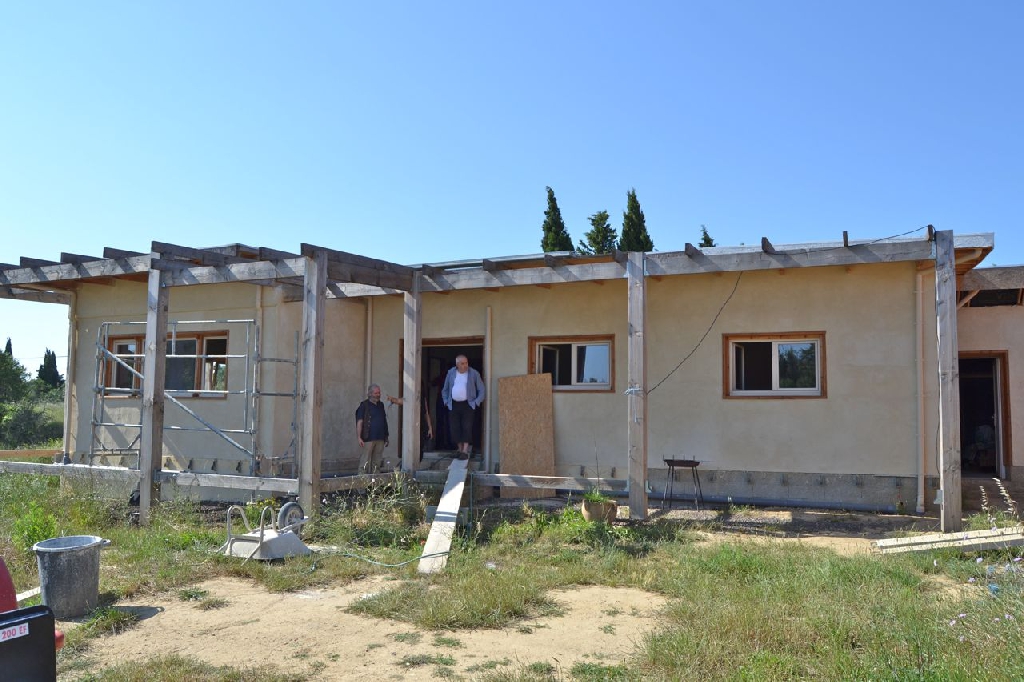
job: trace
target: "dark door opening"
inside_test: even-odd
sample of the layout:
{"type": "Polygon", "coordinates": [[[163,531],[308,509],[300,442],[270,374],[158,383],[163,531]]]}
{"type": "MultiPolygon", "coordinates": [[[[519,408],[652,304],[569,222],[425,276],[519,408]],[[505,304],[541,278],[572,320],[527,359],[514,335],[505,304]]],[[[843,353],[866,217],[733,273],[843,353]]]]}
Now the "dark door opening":
{"type": "MultiPolygon", "coordinates": [[[[424,438],[423,447],[424,454],[443,455],[455,451],[457,447],[451,437],[447,408],[444,404],[441,395],[443,385],[449,369],[455,366],[455,360],[458,355],[465,355],[471,366],[483,375],[483,345],[479,342],[460,343],[449,340],[426,340],[422,342],[421,371],[421,390],[425,393],[427,406],[433,426],[433,440],[424,438]]],[[[484,440],[483,427],[483,417],[484,407],[475,410],[472,446],[474,454],[482,453],[484,440]]]]}
{"type": "Polygon", "coordinates": [[[1001,449],[999,436],[1001,424],[997,359],[992,357],[961,357],[959,361],[961,446],[961,471],[963,476],[1000,476],[1001,449]]]}

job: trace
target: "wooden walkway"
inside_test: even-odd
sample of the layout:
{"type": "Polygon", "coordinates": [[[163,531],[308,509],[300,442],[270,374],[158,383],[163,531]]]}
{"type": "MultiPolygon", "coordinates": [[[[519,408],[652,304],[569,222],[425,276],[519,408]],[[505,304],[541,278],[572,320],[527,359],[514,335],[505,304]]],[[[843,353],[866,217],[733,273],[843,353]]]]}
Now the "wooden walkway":
{"type": "Polygon", "coordinates": [[[418,573],[429,574],[441,571],[446,565],[460,509],[468,468],[468,460],[453,460],[448,470],[448,476],[418,567],[418,573]]]}

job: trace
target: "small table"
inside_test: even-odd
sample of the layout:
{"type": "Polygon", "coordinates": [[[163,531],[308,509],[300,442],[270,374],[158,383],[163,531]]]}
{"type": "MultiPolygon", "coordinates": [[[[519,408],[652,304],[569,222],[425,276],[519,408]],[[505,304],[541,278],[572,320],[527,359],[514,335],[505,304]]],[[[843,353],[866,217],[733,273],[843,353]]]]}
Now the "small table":
{"type": "Polygon", "coordinates": [[[697,467],[702,463],[698,460],[688,459],[663,459],[668,468],[669,482],[667,489],[667,495],[669,503],[669,509],[671,509],[673,501],[672,494],[674,479],[674,472],[676,468],[688,468],[691,472],[694,489],[694,498],[696,510],[700,510],[700,506],[703,502],[702,492],[697,467]]]}

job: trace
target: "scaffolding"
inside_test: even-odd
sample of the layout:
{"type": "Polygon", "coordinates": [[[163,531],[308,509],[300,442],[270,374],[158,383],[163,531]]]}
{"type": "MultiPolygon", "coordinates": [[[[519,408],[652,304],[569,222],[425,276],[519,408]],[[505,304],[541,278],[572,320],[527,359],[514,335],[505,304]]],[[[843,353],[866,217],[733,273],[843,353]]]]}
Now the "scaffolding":
{"type": "MultiPolygon", "coordinates": [[[[164,431],[211,433],[246,456],[236,464],[236,473],[259,476],[261,460],[269,460],[272,476],[279,468],[295,462],[297,442],[297,404],[299,372],[299,345],[297,333],[293,358],[266,358],[261,355],[260,330],[254,319],[217,319],[213,320],[186,320],[169,322],[167,364],[177,361],[192,362],[193,376],[204,373],[197,388],[164,389],[165,398],[199,425],[194,426],[164,425],[164,431]],[[259,441],[261,401],[266,398],[291,398],[292,406],[289,443],[279,455],[264,456],[259,441]],[[179,346],[198,337],[190,336],[179,340],[179,328],[195,328],[199,326],[227,328],[228,340],[232,330],[243,329],[245,337],[244,353],[228,353],[227,342],[223,353],[208,353],[196,343],[194,353],[181,352],[179,346]],[[217,427],[178,398],[242,396],[240,423],[217,427]],[[292,388],[291,392],[263,391],[261,386],[264,363],[279,363],[292,366],[292,388]],[[231,376],[230,365],[244,363],[243,388],[230,390],[225,379],[222,387],[217,387],[216,366],[223,362],[225,377],[231,376]],[[247,461],[247,472],[241,466],[247,461]]],[[[140,366],[144,357],[138,344],[124,343],[126,353],[111,347],[111,342],[121,338],[140,339],[145,337],[132,331],[145,326],[145,321],[107,321],[101,323],[97,331],[90,442],[87,462],[92,465],[95,459],[116,456],[134,458],[127,468],[138,470],[141,438],[142,387],[145,379],[140,366]],[[136,398],[137,402],[118,402],[117,408],[137,408],[138,418],[132,422],[109,417],[108,398],[136,398]],[[120,386],[117,377],[128,378],[128,386],[120,386]],[[134,430],[134,437],[126,444],[122,443],[134,430]],[[121,446],[114,442],[118,437],[122,440],[121,446]]],[[[190,457],[182,470],[191,471],[193,461],[190,457]]]]}

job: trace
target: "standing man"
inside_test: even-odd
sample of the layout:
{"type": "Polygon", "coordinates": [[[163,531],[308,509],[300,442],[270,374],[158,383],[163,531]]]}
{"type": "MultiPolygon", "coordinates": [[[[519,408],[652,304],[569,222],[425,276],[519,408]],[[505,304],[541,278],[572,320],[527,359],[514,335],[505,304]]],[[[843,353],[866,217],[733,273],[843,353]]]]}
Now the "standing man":
{"type": "Polygon", "coordinates": [[[362,451],[360,458],[358,471],[361,475],[379,473],[384,449],[389,443],[389,433],[385,406],[381,400],[381,388],[375,384],[370,384],[367,393],[368,399],[361,402],[356,411],[356,425],[358,442],[362,451]]]}
{"type": "Polygon", "coordinates": [[[456,357],[456,365],[448,371],[442,390],[442,398],[450,413],[450,428],[453,440],[457,443],[459,460],[468,460],[471,453],[474,417],[474,410],[484,401],[485,387],[478,371],[470,367],[466,356],[461,354],[456,357]]]}

